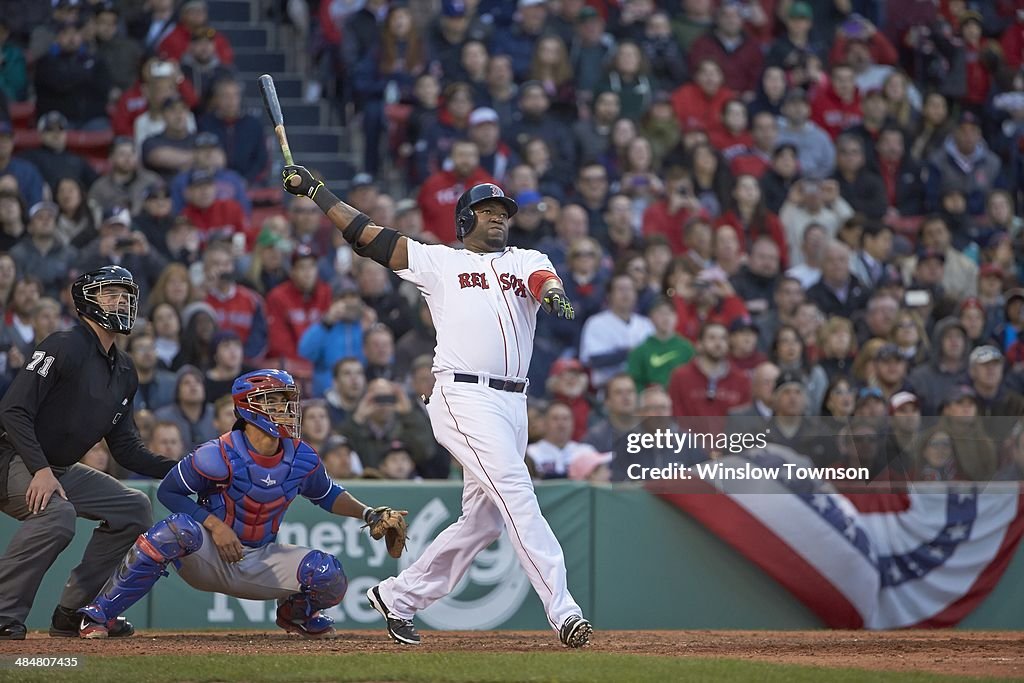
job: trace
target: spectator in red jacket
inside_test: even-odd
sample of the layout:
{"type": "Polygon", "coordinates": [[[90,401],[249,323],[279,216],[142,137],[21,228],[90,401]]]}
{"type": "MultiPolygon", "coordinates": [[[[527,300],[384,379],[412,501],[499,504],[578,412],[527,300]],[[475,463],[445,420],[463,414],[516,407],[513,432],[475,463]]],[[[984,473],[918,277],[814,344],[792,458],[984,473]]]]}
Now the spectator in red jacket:
{"type": "Polygon", "coordinates": [[[843,130],[860,124],[863,118],[861,110],[860,97],[856,85],[854,70],[848,64],[840,63],[832,67],[828,84],[816,90],[811,100],[811,120],[825,130],[834,141],[843,130]]]}
{"type": "MultiPolygon", "coordinates": [[[[208,25],[209,21],[207,4],[205,0],[187,0],[180,6],[177,26],[157,45],[157,53],[166,59],[172,59],[179,62],[188,49],[192,34],[198,30],[208,25]]],[[[222,32],[218,32],[214,39],[214,43],[217,55],[221,63],[229,65],[233,64],[233,51],[230,44],[222,32]]]]}
{"type": "Polygon", "coordinates": [[[718,322],[710,321],[701,327],[697,347],[697,354],[692,360],[673,371],[669,381],[668,391],[672,400],[673,414],[680,417],[680,428],[693,428],[697,432],[723,433],[728,410],[750,402],[751,398],[750,381],[746,374],[732,365],[729,359],[729,343],[727,327],[718,322]]]}
{"type": "Polygon", "coordinates": [[[206,294],[205,302],[215,310],[217,328],[234,332],[242,340],[246,363],[256,364],[262,359],[266,351],[268,330],[264,302],[260,295],[246,286],[236,283],[235,268],[231,247],[226,242],[215,242],[208,245],[203,256],[203,266],[206,294]]]}
{"type": "Polygon", "coordinates": [[[199,231],[204,243],[216,239],[234,239],[235,234],[241,234],[249,247],[250,237],[244,211],[239,203],[230,199],[217,199],[216,195],[215,172],[198,169],[190,172],[188,186],[185,191],[186,205],[182,212],[199,231]]]}
{"type": "Polygon", "coordinates": [[[717,15],[716,23],[713,29],[693,42],[689,53],[691,66],[695,71],[698,64],[706,60],[712,60],[723,66],[725,86],[733,90],[745,94],[754,92],[757,86],[763,63],[763,54],[759,43],[747,35],[743,28],[743,18],[739,3],[724,2],[720,5],[717,15]]]}
{"type": "Polygon", "coordinates": [[[467,140],[458,140],[452,147],[450,158],[451,170],[440,170],[430,175],[421,187],[418,197],[424,224],[429,231],[435,234],[445,243],[456,242],[454,216],[455,207],[459,198],[464,191],[477,184],[484,183],[495,183],[494,179],[479,166],[479,152],[475,143],[467,140]]]}
{"type": "Polygon", "coordinates": [[[723,86],[723,72],[721,66],[712,59],[704,59],[697,65],[693,82],[684,84],[674,91],[671,97],[672,106],[680,125],[683,130],[694,128],[702,128],[710,134],[722,128],[721,115],[726,103],[737,96],[732,90],[723,86]]]}
{"type": "Polygon", "coordinates": [[[740,99],[734,99],[725,103],[722,113],[722,124],[720,128],[709,135],[709,143],[718,150],[726,161],[730,161],[736,156],[744,151],[752,142],[751,134],[748,130],[748,119],[747,108],[740,99]]]}
{"type": "Polygon", "coordinates": [[[760,186],[757,178],[751,175],[742,175],[737,178],[732,194],[733,206],[716,221],[716,227],[730,225],[735,227],[740,241],[740,248],[744,251],[760,236],[767,236],[776,243],[782,256],[782,269],[787,267],[787,250],[785,237],[779,217],[765,206],[760,186]]]}
{"type": "Polygon", "coordinates": [[[692,341],[696,341],[702,327],[710,323],[719,323],[727,328],[738,318],[749,317],[749,313],[741,298],[736,295],[724,271],[716,267],[702,269],[695,277],[682,272],[676,277],[674,299],[678,316],[677,331],[680,335],[692,341]]]}
{"type": "Polygon", "coordinates": [[[665,197],[651,204],[644,212],[642,222],[643,236],[663,235],[676,256],[683,254],[686,250],[684,238],[684,227],[693,216],[702,214],[701,205],[694,192],[693,185],[688,173],[680,166],[671,166],[665,175],[665,197]]]}
{"type": "Polygon", "coordinates": [[[1015,20],[1002,34],[1000,41],[1003,57],[1007,66],[1014,71],[1018,70],[1024,63],[1024,11],[1015,13],[1015,20]]]}
{"type": "Polygon", "coordinates": [[[293,361],[299,360],[298,343],[305,331],[313,324],[320,320],[332,303],[331,286],[318,279],[316,254],[307,246],[301,244],[293,254],[289,279],[274,288],[267,294],[266,301],[267,320],[269,332],[268,358],[286,358],[293,361]]]}
{"type": "Polygon", "coordinates": [[[753,116],[751,126],[751,138],[752,142],[729,158],[730,169],[735,177],[746,174],[752,175],[759,179],[771,168],[772,156],[777,146],[778,134],[778,124],[774,115],[768,111],[761,111],[753,116]]]}

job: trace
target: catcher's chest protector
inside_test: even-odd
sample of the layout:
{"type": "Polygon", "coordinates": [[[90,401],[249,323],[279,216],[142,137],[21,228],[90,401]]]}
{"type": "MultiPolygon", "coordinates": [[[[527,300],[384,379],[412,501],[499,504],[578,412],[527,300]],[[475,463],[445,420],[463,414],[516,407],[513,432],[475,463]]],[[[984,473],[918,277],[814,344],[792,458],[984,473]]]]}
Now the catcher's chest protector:
{"type": "Polygon", "coordinates": [[[261,546],[274,541],[281,521],[288,507],[297,495],[304,479],[318,467],[319,460],[315,452],[305,444],[291,439],[282,439],[283,453],[278,460],[251,454],[240,430],[221,437],[219,445],[230,469],[230,484],[211,495],[206,506],[213,514],[232,527],[241,542],[249,546],[261,546]]]}

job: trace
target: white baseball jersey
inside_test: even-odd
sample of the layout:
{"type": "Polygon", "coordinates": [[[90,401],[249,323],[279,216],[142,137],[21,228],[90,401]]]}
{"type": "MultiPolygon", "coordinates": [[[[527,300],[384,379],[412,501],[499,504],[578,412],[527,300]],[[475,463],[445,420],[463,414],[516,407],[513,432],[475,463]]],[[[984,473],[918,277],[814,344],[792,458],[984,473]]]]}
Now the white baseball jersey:
{"type": "Polygon", "coordinates": [[[537,251],[510,247],[500,252],[479,254],[468,250],[439,245],[426,245],[408,240],[408,268],[397,272],[400,277],[416,285],[424,294],[437,334],[433,370],[487,373],[494,376],[524,378],[528,372],[532,355],[539,303],[530,292],[530,276],[539,272],[556,273],[547,256],[537,251]]]}

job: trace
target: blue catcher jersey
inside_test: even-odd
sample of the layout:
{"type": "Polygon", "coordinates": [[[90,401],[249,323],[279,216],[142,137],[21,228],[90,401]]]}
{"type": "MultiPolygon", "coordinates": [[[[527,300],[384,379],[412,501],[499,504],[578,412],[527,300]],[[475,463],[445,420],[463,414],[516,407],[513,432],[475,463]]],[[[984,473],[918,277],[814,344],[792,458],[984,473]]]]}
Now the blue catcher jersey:
{"type": "Polygon", "coordinates": [[[199,505],[232,527],[242,544],[251,547],[261,547],[275,540],[280,524],[289,505],[300,494],[329,511],[342,488],[331,481],[315,450],[302,440],[281,439],[282,448],[274,456],[262,456],[251,449],[242,431],[233,431],[201,445],[179,463],[177,469],[182,481],[198,498],[199,505]]]}

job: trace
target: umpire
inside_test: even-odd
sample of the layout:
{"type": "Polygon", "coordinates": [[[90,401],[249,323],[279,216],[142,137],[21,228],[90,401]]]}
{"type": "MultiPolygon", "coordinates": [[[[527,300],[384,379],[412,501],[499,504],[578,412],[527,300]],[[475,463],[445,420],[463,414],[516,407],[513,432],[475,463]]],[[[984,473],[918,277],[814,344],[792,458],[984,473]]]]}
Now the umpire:
{"type": "MultiPolygon", "coordinates": [[[[0,558],[0,640],[23,640],[26,635],[25,623],[43,576],[74,536],[77,516],[101,522],[92,535],[80,564],[72,571],[52,618],[50,636],[79,637],[80,616],[75,613],[97,594],[139,534],[152,526],[152,509],[146,494],[128,488],[112,477],[77,462],[96,442],[105,438],[114,458],[127,469],[160,479],[176,464],[144,447],[131,412],[139,380],[131,359],[114,344],[115,334],[130,334],[136,318],[139,290],[130,272],[120,266],[108,266],[81,275],[72,285],[72,299],[82,323],[71,330],[54,333],[42,341],[18,373],[0,405],[0,510],[22,523],[0,558]]],[[[130,636],[135,630],[123,617],[110,624],[109,636],[130,636]]]]}

